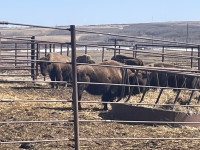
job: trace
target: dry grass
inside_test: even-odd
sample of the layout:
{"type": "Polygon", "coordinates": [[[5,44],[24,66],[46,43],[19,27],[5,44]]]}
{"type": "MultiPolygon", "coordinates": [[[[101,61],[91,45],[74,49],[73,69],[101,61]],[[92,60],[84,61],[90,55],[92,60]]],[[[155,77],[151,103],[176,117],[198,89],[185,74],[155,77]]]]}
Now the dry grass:
{"type": "MultiPolygon", "coordinates": [[[[198,128],[189,127],[185,126],[186,127],[173,128],[169,126],[153,126],[139,125],[116,123],[103,123],[92,122],[88,123],[80,123],[80,138],[97,138],[106,137],[110,138],[129,137],[141,138],[144,137],[149,138],[156,137],[160,138],[165,137],[183,138],[189,137],[193,138],[196,137],[200,137],[199,130],[198,128]]],[[[1,103],[0,107],[1,121],[40,120],[68,120],[73,119],[73,112],[71,108],[71,103],[51,102],[52,103],[46,102],[7,102],[1,103]]],[[[61,122],[59,123],[43,123],[15,124],[1,124],[0,133],[1,131],[0,141],[16,141],[27,140],[56,139],[73,138],[73,124],[68,122],[61,122]]],[[[200,145],[198,140],[189,140],[185,141],[171,140],[140,140],[128,141],[130,140],[112,141],[81,141],[81,149],[175,149],[197,149],[200,145]]],[[[55,99],[60,100],[67,100],[71,99],[72,89],[68,88],[60,89],[50,89],[48,85],[36,85],[31,83],[27,84],[23,83],[12,84],[2,83],[0,85],[1,92],[0,99],[32,100],[33,99],[37,100],[44,99],[51,100],[55,99]]],[[[93,119],[93,120],[100,119],[113,119],[109,111],[102,111],[102,106],[97,104],[85,104],[84,102],[83,107],[84,109],[80,111],[80,120],[93,119]]],[[[63,142],[35,143],[31,144],[33,149],[74,149],[74,143],[69,141],[63,142]]],[[[20,144],[0,144],[1,149],[20,149],[20,144]]],[[[83,96],[83,100],[100,100],[100,96],[94,96],[90,95],[85,92],[83,96]]]]}

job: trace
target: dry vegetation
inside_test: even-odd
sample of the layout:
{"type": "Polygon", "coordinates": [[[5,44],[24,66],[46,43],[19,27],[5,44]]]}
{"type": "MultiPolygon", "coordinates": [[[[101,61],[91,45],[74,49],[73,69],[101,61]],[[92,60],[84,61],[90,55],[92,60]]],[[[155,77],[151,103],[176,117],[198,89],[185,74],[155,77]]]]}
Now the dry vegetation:
{"type": "MultiPolygon", "coordinates": [[[[165,125],[153,126],[131,124],[113,123],[103,123],[92,122],[88,123],[80,123],[80,138],[100,138],[104,137],[111,138],[124,138],[128,137],[137,138],[175,138],[200,137],[199,132],[199,128],[189,127],[185,126],[176,128],[165,125]]],[[[73,119],[73,112],[71,107],[71,103],[53,102],[3,102],[0,106],[1,121],[8,121],[55,120],[69,120],[73,119]]],[[[1,131],[0,140],[2,142],[10,141],[35,140],[47,140],[58,139],[73,138],[73,124],[68,122],[57,122],[55,123],[41,123],[7,124],[1,124],[0,133],[1,131]]],[[[115,140],[109,140],[105,141],[81,141],[81,149],[196,149],[200,146],[198,140],[189,140],[185,141],[171,140],[115,140]]],[[[60,89],[50,89],[48,85],[42,85],[30,83],[29,84],[21,83],[1,83],[0,86],[1,92],[0,99],[30,100],[38,100],[42,99],[53,100],[55,99],[60,100],[67,100],[71,99],[72,89],[68,88],[60,89]]],[[[83,104],[84,109],[80,111],[80,120],[113,119],[112,115],[107,111],[102,111],[102,106],[95,104],[83,104]]],[[[66,141],[62,142],[56,142],[34,143],[29,144],[30,149],[74,149],[74,143],[71,141],[66,141]]],[[[20,149],[20,144],[1,144],[1,149],[20,149]]],[[[96,96],[92,96],[84,92],[83,100],[95,100],[99,101],[100,97],[96,96]]]]}

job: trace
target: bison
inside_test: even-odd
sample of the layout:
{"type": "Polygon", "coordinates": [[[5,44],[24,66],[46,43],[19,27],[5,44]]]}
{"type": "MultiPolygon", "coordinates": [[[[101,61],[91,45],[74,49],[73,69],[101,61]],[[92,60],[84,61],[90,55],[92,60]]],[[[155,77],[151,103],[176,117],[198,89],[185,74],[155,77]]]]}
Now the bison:
{"type": "MultiPolygon", "coordinates": [[[[191,75],[187,74],[176,73],[171,71],[167,72],[163,70],[164,71],[159,71],[157,72],[153,71],[149,73],[147,73],[149,77],[147,82],[146,83],[147,86],[159,86],[163,87],[182,88],[200,88],[200,85],[199,78],[191,75]]],[[[186,72],[190,73],[191,68],[182,67],[175,65],[167,63],[154,63],[147,66],[152,67],[169,68],[175,71],[179,69],[185,69],[184,71],[185,73],[185,70],[189,70],[186,72]]],[[[143,95],[140,101],[141,103],[147,90],[149,90],[149,88],[145,88],[144,92],[143,90],[143,95]]],[[[173,90],[179,93],[176,95],[179,95],[180,91],[175,89],[173,90]]],[[[189,104],[190,103],[190,99],[186,102],[189,104]]],[[[164,89],[161,89],[160,94],[161,94],[164,89]]],[[[193,91],[191,95],[195,92],[193,91]]],[[[176,98],[174,102],[178,99],[176,98]]],[[[158,100],[158,98],[156,102],[157,104],[158,100]]]]}
{"type": "Polygon", "coordinates": [[[84,63],[95,64],[95,61],[91,59],[93,58],[89,55],[85,54],[81,56],[78,56],[76,60],[78,64],[79,63],[84,63]]]}
{"type": "MultiPolygon", "coordinates": [[[[161,72],[155,73],[157,72],[154,72],[150,73],[150,85],[153,86],[163,86],[163,87],[167,86],[177,88],[194,88],[194,86],[197,80],[197,77],[191,76],[190,75],[176,74],[172,72],[171,73],[161,72]]],[[[190,68],[182,67],[175,65],[167,63],[153,63],[155,64],[151,64],[148,66],[157,67],[165,68],[178,69],[186,69],[190,70],[190,68]]],[[[199,87],[199,84],[195,85],[198,87],[199,87]]]]}
{"type": "Polygon", "coordinates": [[[144,66],[144,64],[142,60],[138,58],[135,58],[122,55],[117,55],[115,56],[114,56],[110,59],[112,60],[119,61],[117,62],[123,63],[127,65],[131,65],[144,66]]]}
{"type": "MultiPolygon", "coordinates": [[[[95,82],[102,83],[121,84],[122,82],[122,69],[118,68],[98,66],[93,66],[79,65],[81,66],[77,66],[77,78],[78,82],[95,82]]],[[[100,95],[102,96],[101,99],[103,102],[107,102],[111,101],[112,102],[116,97],[120,97],[121,96],[122,86],[117,85],[93,84],[89,84],[83,83],[85,84],[78,84],[78,99],[81,100],[82,94],[85,89],[88,93],[95,95],[100,95]]],[[[102,65],[107,65],[122,66],[123,64],[113,60],[109,60],[101,63],[99,64],[102,65]]],[[[136,74],[132,73],[128,68],[127,73],[128,79],[129,77],[135,78],[136,74]]],[[[125,88],[124,96],[128,94],[128,88],[125,88]]],[[[107,104],[104,104],[104,110],[107,110],[107,104]]],[[[79,109],[81,109],[81,106],[79,102],[79,109]]],[[[131,78],[130,81],[134,82],[133,78],[132,80],[131,78]]]]}
{"type": "MultiPolygon", "coordinates": [[[[52,52],[54,53],[48,53],[47,56],[40,58],[41,61],[39,62],[41,74],[44,76],[46,76],[48,73],[51,80],[52,81],[71,81],[71,73],[72,69],[71,64],[59,63],[50,62],[52,61],[69,62],[71,61],[70,57],[65,56],[61,55],[58,53],[52,52]]],[[[50,83],[52,88],[54,88],[55,83],[50,83]]],[[[58,88],[58,84],[56,84],[56,88],[58,88]]],[[[59,85],[65,86],[65,84],[61,84],[59,85]]]]}

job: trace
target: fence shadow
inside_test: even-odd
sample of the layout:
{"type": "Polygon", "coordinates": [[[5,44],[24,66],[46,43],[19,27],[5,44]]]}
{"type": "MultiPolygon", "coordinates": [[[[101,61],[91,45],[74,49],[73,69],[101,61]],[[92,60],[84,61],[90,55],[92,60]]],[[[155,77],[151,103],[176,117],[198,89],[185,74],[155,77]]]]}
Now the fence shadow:
{"type": "Polygon", "coordinates": [[[64,111],[68,111],[72,110],[72,107],[63,107],[65,108],[57,107],[38,107],[36,108],[43,109],[51,110],[64,111]]]}

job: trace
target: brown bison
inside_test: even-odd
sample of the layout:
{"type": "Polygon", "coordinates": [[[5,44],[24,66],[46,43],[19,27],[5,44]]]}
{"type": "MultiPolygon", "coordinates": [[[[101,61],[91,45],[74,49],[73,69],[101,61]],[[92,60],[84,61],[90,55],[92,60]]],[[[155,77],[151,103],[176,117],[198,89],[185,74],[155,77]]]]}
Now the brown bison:
{"type": "MultiPolygon", "coordinates": [[[[150,74],[150,79],[149,77],[150,85],[153,86],[161,86],[165,87],[167,86],[177,88],[194,88],[195,83],[198,82],[196,77],[188,75],[180,74],[176,74],[172,72],[170,73],[169,71],[168,73],[164,72],[160,72],[156,73],[157,72],[153,72],[151,73],[150,74]]],[[[155,63],[148,66],[155,67],[167,68],[176,69],[186,69],[191,70],[191,68],[182,67],[175,65],[167,63],[155,63]]],[[[196,88],[198,88],[200,87],[199,84],[196,84],[196,88]]]]}
{"type": "MultiPolygon", "coordinates": [[[[146,85],[149,86],[153,86],[169,87],[176,88],[189,88],[191,89],[196,88],[200,88],[200,85],[199,78],[194,76],[193,77],[191,72],[190,72],[191,68],[182,67],[175,65],[167,63],[155,63],[153,64],[147,65],[151,67],[169,68],[173,70],[174,71],[170,71],[166,72],[165,70],[161,71],[153,71],[149,73],[148,74],[148,82],[146,82],[146,85]],[[182,73],[177,73],[177,72],[180,69],[184,69],[184,72],[182,73]],[[191,75],[187,74],[189,72],[191,75]],[[186,71],[185,70],[188,70],[186,74],[186,71]],[[176,72],[172,72],[175,71],[176,71],[176,72]]],[[[143,92],[143,95],[140,101],[141,103],[147,90],[149,90],[149,88],[145,88],[143,92]]],[[[176,91],[180,93],[180,90],[175,90],[174,88],[174,91],[176,91]]],[[[164,89],[161,89],[160,94],[161,94],[164,89]]],[[[189,100],[186,103],[190,104],[190,100],[189,100]]],[[[174,102],[174,104],[177,99],[177,97],[174,102]]],[[[157,104],[158,100],[158,98],[156,102],[157,104]]],[[[192,95],[194,92],[193,90],[192,95]]]]}
{"type": "MultiPolygon", "coordinates": [[[[97,66],[91,66],[81,65],[77,67],[77,78],[78,82],[93,82],[102,83],[121,84],[122,82],[122,69],[118,68],[109,67],[97,66]]],[[[113,85],[87,84],[80,84],[82,83],[78,84],[78,99],[81,100],[82,94],[85,89],[88,93],[95,95],[102,95],[102,98],[101,98],[103,102],[107,102],[111,101],[111,102],[116,98],[121,96],[122,86],[113,85]]],[[[107,65],[122,66],[123,64],[113,60],[109,60],[101,63],[99,64],[102,65],[107,65]]],[[[128,68],[127,72],[128,78],[130,74],[132,78],[136,78],[135,77],[135,74],[133,74],[128,68]]],[[[125,94],[123,95],[127,95],[128,93],[128,91],[126,87],[125,90],[125,94]]],[[[107,104],[104,104],[104,110],[107,110],[107,104]]],[[[129,80],[133,82],[135,81],[132,79],[129,80]]],[[[79,105],[79,109],[81,109],[80,103],[79,105]]]]}
{"type": "Polygon", "coordinates": [[[89,55],[85,54],[81,56],[78,56],[76,60],[78,64],[79,63],[84,63],[95,64],[95,61],[91,59],[93,58],[89,55]]]}
{"type": "MultiPolygon", "coordinates": [[[[51,61],[70,62],[72,60],[69,57],[61,55],[58,53],[48,53],[46,57],[44,57],[40,58],[41,61],[39,62],[41,74],[44,76],[46,76],[48,73],[51,80],[52,81],[70,81],[71,79],[71,71],[72,69],[71,64],[60,63],[48,62],[51,61]]],[[[58,88],[58,84],[52,83],[50,83],[53,89],[55,84],[57,89],[58,88]]],[[[59,84],[64,86],[66,85],[64,84],[59,84]]]]}
{"type": "Polygon", "coordinates": [[[114,56],[110,59],[112,60],[119,61],[117,62],[123,63],[127,65],[132,65],[143,66],[144,64],[142,60],[137,58],[130,57],[122,55],[117,55],[115,56],[114,56]]]}

